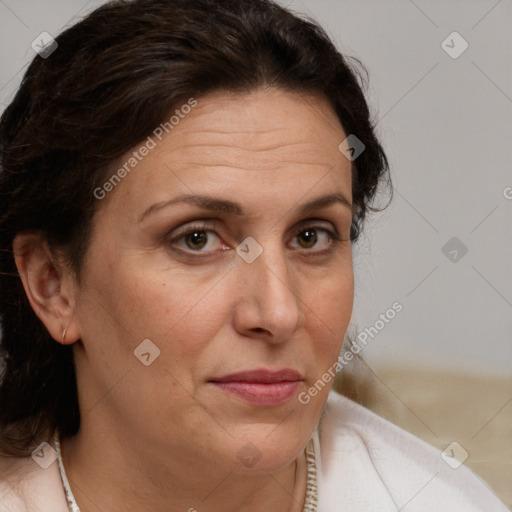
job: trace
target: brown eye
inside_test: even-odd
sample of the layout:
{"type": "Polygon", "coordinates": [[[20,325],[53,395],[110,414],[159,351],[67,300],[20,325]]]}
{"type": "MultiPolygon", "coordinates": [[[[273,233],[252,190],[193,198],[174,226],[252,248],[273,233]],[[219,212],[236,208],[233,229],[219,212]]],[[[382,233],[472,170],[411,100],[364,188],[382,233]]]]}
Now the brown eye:
{"type": "Polygon", "coordinates": [[[206,231],[200,231],[196,230],[182,237],[185,241],[186,244],[189,249],[194,250],[202,249],[207,244],[208,240],[208,236],[206,231]]]}
{"type": "Polygon", "coordinates": [[[294,245],[295,248],[307,250],[307,252],[314,254],[318,253],[319,254],[328,252],[334,249],[335,243],[342,241],[338,234],[326,228],[319,226],[312,226],[301,229],[293,238],[298,240],[297,245],[294,245]],[[313,249],[317,246],[317,250],[313,249]]]}
{"type": "Polygon", "coordinates": [[[303,240],[304,241],[303,245],[301,242],[302,247],[306,248],[310,248],[314,247],[317,242],[318,238],[316,231],[316,230],[312,229],[308,229],[303,231],[298,235],[299,240],[303,240]]]}
{"type": "Polygon", "coordinates": [[[200,224],[189,226],[189,229],[185,229],[180,232],[169,241],[170,246],[177,246],[182,251],[190,254],[195,253],[199,255],[205,255],[215,253],[219,248],[219,246],[225,247],[221,242],[221,240],[212,227],[207,225],[200,224]]]}

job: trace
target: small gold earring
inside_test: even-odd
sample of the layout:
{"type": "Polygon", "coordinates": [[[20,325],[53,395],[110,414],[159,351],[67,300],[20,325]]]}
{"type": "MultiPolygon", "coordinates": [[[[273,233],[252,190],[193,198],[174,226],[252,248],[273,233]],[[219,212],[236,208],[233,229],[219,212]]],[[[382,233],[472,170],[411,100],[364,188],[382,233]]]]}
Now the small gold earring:
{"type": "Polygon", "coordinates": [[[62,337],[62,341],[63,345],[65,342],[65,338],[67,329],[66,327],[63,331],[62,337]]]}

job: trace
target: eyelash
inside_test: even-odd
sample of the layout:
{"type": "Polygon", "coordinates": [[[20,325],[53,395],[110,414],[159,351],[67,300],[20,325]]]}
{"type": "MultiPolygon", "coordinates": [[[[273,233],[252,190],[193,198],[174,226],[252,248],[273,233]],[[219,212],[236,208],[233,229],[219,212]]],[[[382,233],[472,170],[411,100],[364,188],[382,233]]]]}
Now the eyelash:
{"type": "MultiPolygon", "coordinates": [[[[324,227],[312,224],[310,225],[306,224],[301,226],[294,236],[293,239],[308,230],[321,231],[327,233],[330,240],[329,248],[324,250],[316,251],[313,249],[299,249],[299,252],[314,253],[311,255],[324,255],[333,251],[337,244],[344,241],[338,234],[336,230],[332,231],[324,227]]],[[[195,233],[200,232],[213,233],[220,238],[215,231],[209,226],[203,223],[199,223],[191,226],[185,231],[176,235],[176,236],[168,241],[171,245],[195,233]]],[[[209,251],[209,252],[200,250],[196,251],[180,248],[177,251],[196,257],[201,257],[200,254],[204,257],[214,254],[219,251],[209,251]]]]}

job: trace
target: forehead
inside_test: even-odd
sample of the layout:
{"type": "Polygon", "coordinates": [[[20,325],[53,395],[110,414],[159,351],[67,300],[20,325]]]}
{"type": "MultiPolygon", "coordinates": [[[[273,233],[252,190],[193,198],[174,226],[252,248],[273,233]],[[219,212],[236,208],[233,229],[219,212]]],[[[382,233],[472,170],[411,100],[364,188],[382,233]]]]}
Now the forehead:
{"type": "MultiPolygon", "coordinates": [[[[295,193],[303,195],[305,189],[313,187],[321,178],[328,188],[340,182],[350,198],[351,164],[337,148],[346,136],[330,104],[322,97],[279,89],[259,89],[248,93],[217,92],[197,99],[197,106],[182,111],[177,123],[159,139],[152,137],[156,144],[116,188],[113,200],[120,207],[130,205],[139,212],[146,208],[149,200],[164,200],[181,193],[203,193],[207,190],[241,195],[264,188],[267,196],[277,199],[284,191],[289,195],[295,193]]],[[[128,152],[116,165],[121,165],[129,159],[133,152],[128,152]]]]}
{"type": "Polygon", "coordinates": [[[238,93],[216,92],[198,101],[198,105],[191,114],[182,121],[172,144],[174,150],[194,150],[198,147],[208,148],[210,153],[215,153],[215,146],[219,147],[219,156],[225,153],[221,148],[228,147],[233,155],[242,156],[243,152],[255,155],[263,162],[266,157],[277,158],[281,155],[294,154],[298,157],[316,153],[317,158],[329,148],[326,158],[339,157],[338,148],[343,131],[335,114],[326,99],[319,96],[273,88],[256,90],[249,93],[238,93]]]}

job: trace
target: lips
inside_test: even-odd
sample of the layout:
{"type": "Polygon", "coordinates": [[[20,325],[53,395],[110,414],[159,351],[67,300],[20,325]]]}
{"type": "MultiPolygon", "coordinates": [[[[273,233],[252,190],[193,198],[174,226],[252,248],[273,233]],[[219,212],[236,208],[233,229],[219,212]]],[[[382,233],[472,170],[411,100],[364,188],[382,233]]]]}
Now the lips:
{"type": "Polygon", "coordinates": [[[290,400],[295,394],[300,384],[304,379],[300,373],[291,369],[285,369],[277,371],[272,371],[264,369],[253,370],[235,373],[212,379],[208,382],[218,390],[227,393],[253,405],[268,407],[274,407],[282,405],[290,400]]]}
{"type": "Polygon", "coordinates": [[[291,369],[285,369],[277,371],[273,371],[261,369],[247,371],[230,374],[222,377],[211,379],[211,382],[238,382],[261,383],[293,382],[303,380],[303,378],[299,372],[291,369]]]}

